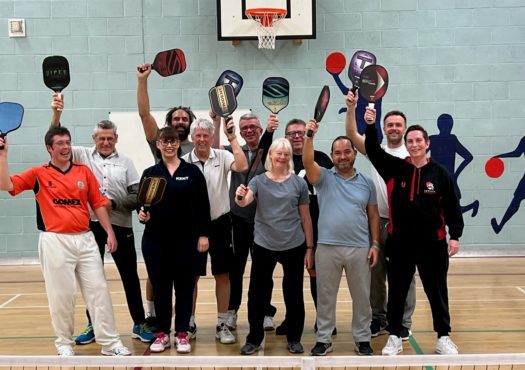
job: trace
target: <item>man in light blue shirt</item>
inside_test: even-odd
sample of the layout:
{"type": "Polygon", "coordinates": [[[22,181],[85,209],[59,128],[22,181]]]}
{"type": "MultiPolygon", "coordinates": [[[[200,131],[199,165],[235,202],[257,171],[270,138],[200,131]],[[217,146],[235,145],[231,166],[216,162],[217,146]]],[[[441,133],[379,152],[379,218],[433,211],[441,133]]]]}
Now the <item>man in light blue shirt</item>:
{"type": "Polygon", "coordinates": [[[314,160],[313,138],[319,125],[312,118],[305,128],[313,132],[312,137],[306,139],[303,151],[303,163],[307,176],[317,191],[319,204],[318,241],[315,258],[318,298],[316,343],[310,353],[315,356],[322,356],[332,351],[331,333],[335,325],[335,319],[337,295],[343,270],[346,274],[347,282],[352,298],[352,333],[356,344],[355,350],[358,355],[371,355],[373,351],[370,346],[371,332],[369,326],[372,316],[369,298],[371,273],[370,268],[375,265],[378,257],[379,225],[379,215],[375,188],[371,180],[353,168],[357,152],[351,140],[345,136],[337,137],[332,144],[331,153],[334,169],[321,168],[314,160]]]}

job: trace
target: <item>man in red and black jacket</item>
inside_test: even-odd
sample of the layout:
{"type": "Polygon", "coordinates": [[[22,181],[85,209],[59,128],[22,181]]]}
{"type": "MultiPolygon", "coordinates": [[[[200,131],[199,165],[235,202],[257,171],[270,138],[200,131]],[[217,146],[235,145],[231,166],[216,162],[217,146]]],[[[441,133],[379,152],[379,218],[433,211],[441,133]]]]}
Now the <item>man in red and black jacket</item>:
{"type": "Polygon", "coordinates": [[[406,159],[401,159],[388,154],[380,147],[375,126],[375,110],[368,108],[364,118],[367,123],[365,145],[368,157],[386,183],[389,203],[389,216],[388,237],[386,243],[387,266],[389,289],[387,314],[390,336],[386,345],[383,349],[383,355],[395,355],[403,351],[400,334],[404,305],[409,287],[417,266],[432,312],[434,329],[437,333],[436,352],[442,354],[458,354],[457,348],[450,338],[450,317],[448,303],[447,275],[449,264],[449,258],[459,251],[459,239],[462,234],[464,225],[462,215],[451,177],[445,169],[425,155],[430,143],[427,132],[419,125],[410,126],[406,131],[404,139],[409,155],[406,159]],[[448,244],[446,226],[450,235],[448,244]]]}

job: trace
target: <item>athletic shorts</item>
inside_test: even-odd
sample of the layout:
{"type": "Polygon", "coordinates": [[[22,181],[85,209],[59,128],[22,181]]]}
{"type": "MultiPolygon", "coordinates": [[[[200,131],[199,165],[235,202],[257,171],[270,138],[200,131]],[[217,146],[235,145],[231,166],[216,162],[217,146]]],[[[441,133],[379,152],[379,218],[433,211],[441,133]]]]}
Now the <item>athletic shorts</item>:
{"type": "Polygon", "coordinates": [[[197,276],[206,276],[206,271],[208,256],[210,254],[212,275],[217,275],[230,272],[233,258],[232,237],[232,229],[230,213],[226,213],[215,220],[211,221],[209,237],[209,248],[207,253],[199,253],[197,265],[197,276]]]}

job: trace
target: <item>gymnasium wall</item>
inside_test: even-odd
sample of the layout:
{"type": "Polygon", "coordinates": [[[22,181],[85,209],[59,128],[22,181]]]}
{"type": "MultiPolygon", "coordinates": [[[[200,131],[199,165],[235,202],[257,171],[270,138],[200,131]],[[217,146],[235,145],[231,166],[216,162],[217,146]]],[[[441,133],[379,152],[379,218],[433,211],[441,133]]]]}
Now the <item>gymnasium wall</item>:
{"type": "MultiPolygon", "coordinates": [[[[382,112],[397,109],[404,111],[410,124],[422,124],[432,136],[438,134],[438,117],[454,124],[451,135],[446,135],[442,142],[450,150],[456,171],[471,153],[472,157],[457,179],[462,205],[467,207],[479,200],[479,210],[473,218],[471,210],[464,212],[466,226],[462,242],[464,254],[525,254],[524,236],[525,210],[519,205],[525,194],[524,159],[525,137],[525,3],[520,0],[316,0],[316,38],[296,45],[290,40],[278,41],[274,51],[259,51],[256,41],[242,41],[238,47],[227,41],[217,41],[216,0],[15,0],[0,0],[0,100],[22,103],[26,110],[22,128],[9,135],[10,172],[15,173],[49,160],[43,144],[43,136],[49,124],[51,91],[42,84],[41,62],[47,55],[65,55],[71,66],[71,84],[64,92],[66,103],[62,123],[72,129],[74,144],[89,145],[93,126],[96,121],[108,118],[109,112],[136,112],[136,84],[135,67],[145,60],[150,62],[158,51],[178,47],[185,51],[188,69],[180,75],[164,79],[153,73],[149,80],[151,108],[158,111],[177,105],[188,105],[197,110],[207,110],[209,105],[207,93],[223,70],[232,69],[244,77],[244,87],[238,99],[240,109],[251,109],[265,121],[267,112],[261,103],[261,83],[268,76],[285,76],[291,84],[290,104],[279,116],[282,124],[276,136],[282,136],[285,123],[292,118],[309,119],[321,87],[327,83],[331,89],[331,101],[315,143],[316,147],[326,151],[334,137],[344,133],[343,94],[332,76],[325,71],[325,59],[330,52],[342,51],[348,59],[359,49],[370,50],[390,73],[390,87],[382,103],[382,112]],[[503,160],[504,172],[499,178],[489,178],[484,169],[489,157],[510,152],[503,160]],[[26,19],[27,38],[8,38],[7,18],[26,19]],[[506,213],[508,220],[498,234],[492,226],[492,218],[498,226],[506,213]]],[[[2,191],[0,195],[0,260],[18,263],[34,261],[38,253],[34,195],[29,191],[14,199],[2,191]]],[[[367,174],[370,164],[361,157],[356,166],[367,174]]],[[[345,69],[339,76],[343,85],[350,85],[345,69]]],[[[136,224],[137,247],[140,251],[141,226],[136,224]]]]}

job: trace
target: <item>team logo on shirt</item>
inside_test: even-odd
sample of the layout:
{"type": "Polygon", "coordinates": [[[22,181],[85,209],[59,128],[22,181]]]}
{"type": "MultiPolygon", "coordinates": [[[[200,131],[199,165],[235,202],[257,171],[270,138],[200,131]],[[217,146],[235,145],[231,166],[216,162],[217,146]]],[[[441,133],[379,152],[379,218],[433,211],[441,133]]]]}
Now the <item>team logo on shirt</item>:
{"type": "Polygon", "coordinates": [[[185,181],[189,179],[189,177],[188,176],[180,177],[178,176],[174,178],[178,181],[185,181]]]}
{"type": "Polygon", "coordinates": [[[52,181],[48,181],[48,183],[47,187],[50,188],[55,188],[55,186],[52,181]]]}
{"type": "Polygon", "coordinates": [[[432,182],[428,181],[425,183],[426,189],[424,191],[425,194],[434,194],[436,193],[435,188],[432,182]]]}
{"type": "Polygon", "coordinates": [[[84,183],[82,181],[78,181],[77,184],[77,185],[79,189],[83,189],[84,187],[84,183]]]}

